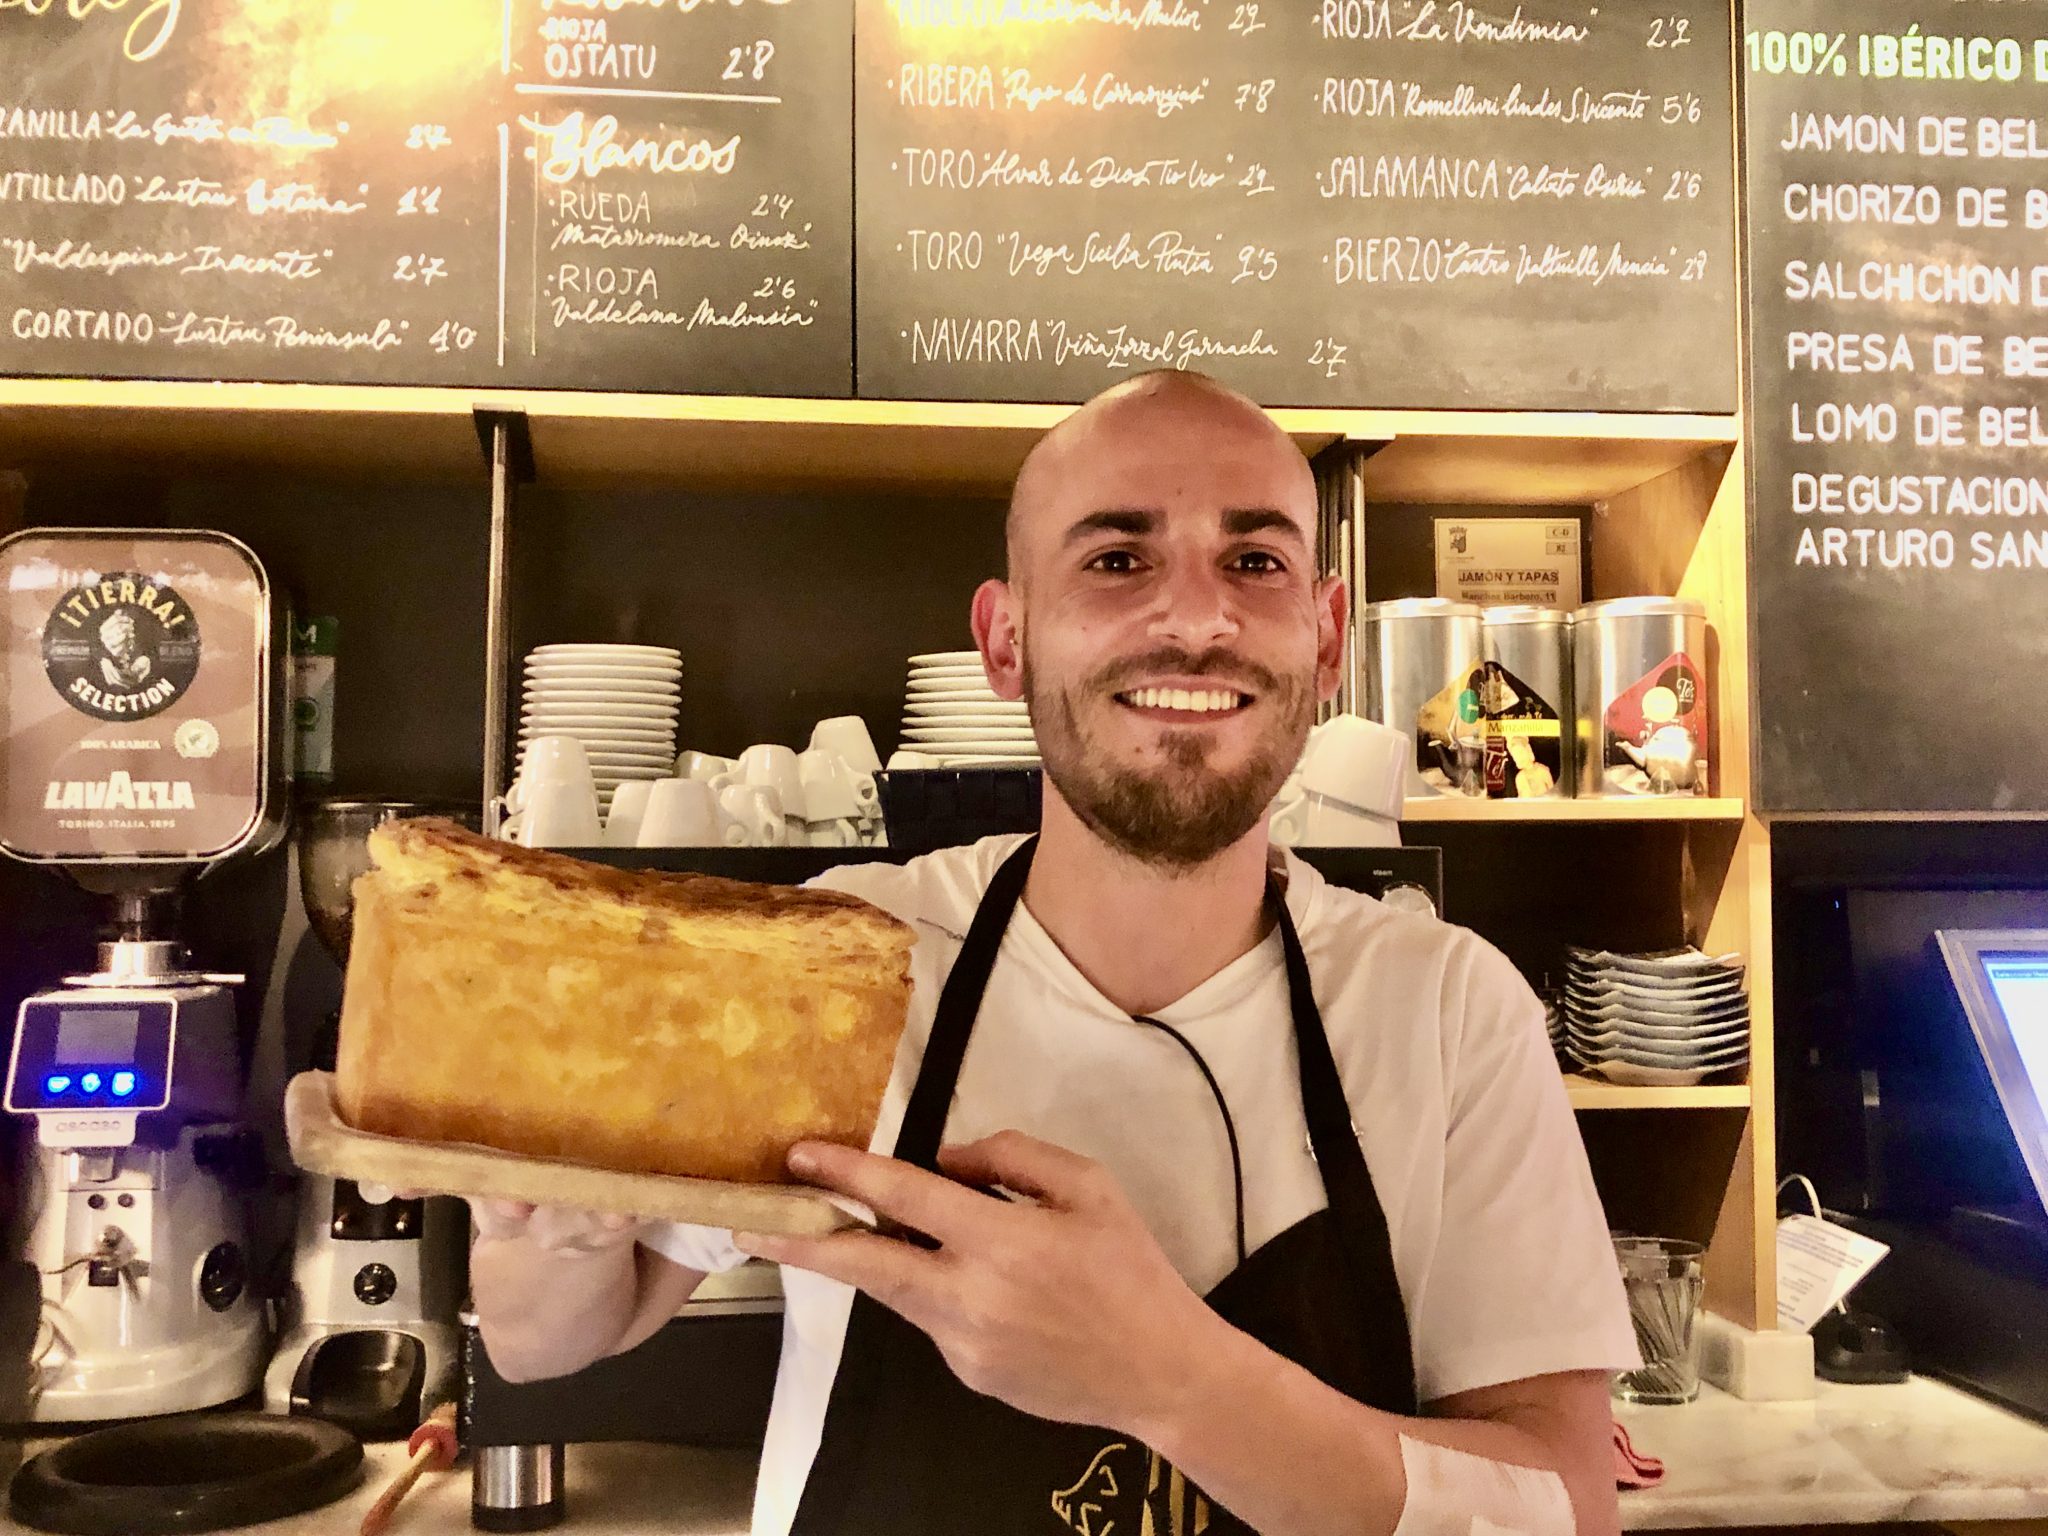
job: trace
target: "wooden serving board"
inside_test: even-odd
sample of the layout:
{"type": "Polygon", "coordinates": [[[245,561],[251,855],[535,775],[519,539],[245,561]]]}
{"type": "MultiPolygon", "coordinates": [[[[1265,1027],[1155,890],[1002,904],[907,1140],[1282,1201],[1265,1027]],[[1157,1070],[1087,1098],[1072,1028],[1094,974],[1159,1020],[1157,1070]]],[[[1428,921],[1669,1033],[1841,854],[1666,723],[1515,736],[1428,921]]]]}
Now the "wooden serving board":
{"type": "Polygon", "coordinates": [[[335,1106],[332,1073],[307,1070],[287,1084],[284,1107],[289,1148],[298,1167],[318,1175],[454,1195],[562,1205],[735,1230],[794,1235],[818,1235],[862,1224],[859,1219],[826,1193],[805,1188],[614,1171],[561,1160],[524,1156],[471,1144],[424,1142],[359,1131],[342,1121],[335,1106]]]}

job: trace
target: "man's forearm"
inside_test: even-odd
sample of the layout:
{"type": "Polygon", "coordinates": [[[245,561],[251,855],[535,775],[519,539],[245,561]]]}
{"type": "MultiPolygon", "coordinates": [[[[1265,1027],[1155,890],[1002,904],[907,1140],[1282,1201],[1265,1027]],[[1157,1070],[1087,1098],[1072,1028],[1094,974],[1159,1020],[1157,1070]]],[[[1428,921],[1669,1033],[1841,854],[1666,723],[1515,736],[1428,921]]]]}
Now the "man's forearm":
{"type": "Polygon", "coordinates": [[[1217,1502],[1265,1536],[1392,1536],[1409,1499],[1402,1439],[1483,1457],[1490,1462],[1556,1474],[1569,1489],[1579,1536],[1609,1536],[1615,1525],[1610,1467],[1604,1492],[1563,1464],[1547,1438],[1515,1424],[1471,1418],[1411,1418],[1378,1411],[1329,1387],[1305,1370],[1218,1319],[1215,1334],[1187,1351],[1188,1374],[1175,1402],[1148,1424],[1129,1426],[1217,1502]]]}
{"type": "Polygon", "coordinates": [[[596,1253],[553,1252],[524,1237],[477,1239],[472,1248],[470,1278],[480,1331],[493,1368],[508,1381],[521,1382],[569,1374],[613,1351],[635,1311],[639,1287],[638,1245],[630,1242],[596,1253]]]}

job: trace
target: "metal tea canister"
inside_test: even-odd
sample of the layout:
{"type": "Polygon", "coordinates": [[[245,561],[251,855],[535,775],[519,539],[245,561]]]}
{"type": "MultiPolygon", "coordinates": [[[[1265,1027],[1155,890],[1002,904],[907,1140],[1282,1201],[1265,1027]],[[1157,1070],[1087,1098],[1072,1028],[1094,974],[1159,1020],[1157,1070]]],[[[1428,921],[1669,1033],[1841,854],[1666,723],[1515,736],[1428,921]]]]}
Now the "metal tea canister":
{"type": "Polygon", "coordinates": [[[1579,795],[1586,797],[1701,796],[1709,793],[1712,741],[1705,669],[1707,633],[1705,605],[1692,599],[1650,596],[1611,599],[1586,605],[1576,611],[1571,628],[1576,709],[1579,795]]]}
{"type": "Polygon", "coordinates": [[[1505,605],[1484,609],[1482,644],[1484,673],[1479,700],[1484,739],[1483,774],[1486,795],[1496,799],[1553,799],[1572,795],[1574,783],[1571,665],[1568,615],[1563,610],[1530,605],[1505,605]]]}
{"type": "Polygon", "coordinates": [[[1412,598],[1365,604],[1359,611],[1361,648],[1364,656],[1364,713],[1371,719],[1403,731],[1414,739],[1408,793],[1422,797],[1458,794],[1484,796],[1484,731],[1480,718],[1479,691],[1483,676],[1483,610],[1474,604],[1439,598],[1412,598]]]}

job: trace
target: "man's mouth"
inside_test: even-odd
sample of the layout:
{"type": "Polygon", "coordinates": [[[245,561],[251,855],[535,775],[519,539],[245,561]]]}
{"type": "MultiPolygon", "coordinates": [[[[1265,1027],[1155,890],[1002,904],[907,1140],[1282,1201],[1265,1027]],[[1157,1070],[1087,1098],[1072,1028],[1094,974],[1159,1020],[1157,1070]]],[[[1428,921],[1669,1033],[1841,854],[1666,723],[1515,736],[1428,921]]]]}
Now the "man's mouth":
{"type": "Polygon", "coordinates": [[[1163,720],[1187,721],[1228,716],[1246,708],[1252,703],[1252,695],[1230,689],[1212,688],[1145,687],[1118,692],[1114,696],[1118,703],[1137,712],[1163,720]]]}

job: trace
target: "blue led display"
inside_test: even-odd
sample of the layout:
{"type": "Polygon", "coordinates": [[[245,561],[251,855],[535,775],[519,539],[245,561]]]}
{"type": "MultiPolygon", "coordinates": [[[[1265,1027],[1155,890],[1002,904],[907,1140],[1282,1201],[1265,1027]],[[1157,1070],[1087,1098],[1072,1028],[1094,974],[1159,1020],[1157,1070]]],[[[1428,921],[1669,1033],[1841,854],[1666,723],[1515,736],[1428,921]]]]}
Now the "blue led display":
{"type": "Polygon", "coordinates": [[[60,1094],[70,1089],[72,1079],[68,1075],[54,1074],[46,1078],[45,1087],[47,1092],[53,1095],[60,1094]]]}
{"type": "Polygon", "coordinates": [[[136,1082],[134,1073],[127,1071],[117,1071],[112,1078],[112,1091],[116,1097],[126,1097],[134,1092],[136,1082]]]}
{"type": "Polygon", "coordinates": [[[87,1093],[97,1093],[102,1085],[101,1075],[96,1072],[85,1072],[80,1079],[80,1087],[87,1093]]]}

